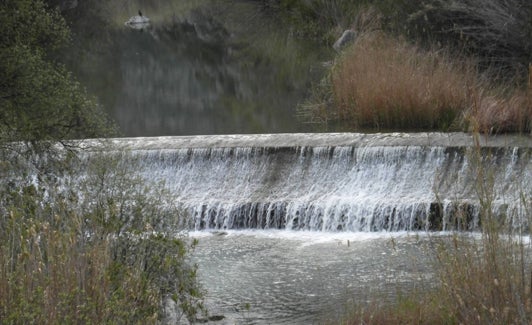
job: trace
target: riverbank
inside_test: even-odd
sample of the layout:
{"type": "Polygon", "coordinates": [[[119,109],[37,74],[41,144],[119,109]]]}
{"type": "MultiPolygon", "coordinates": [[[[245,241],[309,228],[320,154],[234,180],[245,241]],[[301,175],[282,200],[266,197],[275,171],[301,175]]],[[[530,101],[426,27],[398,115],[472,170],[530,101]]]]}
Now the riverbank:
{"type": "MultiPolygon", "coordinates": [[[[356,23],[351,29],[354,40],[334,59],[328,74],[316,88],[312,98],[299,109],[300,114],[310,122],[327,125],[332,128],[346,130],[403,130],[474,131],[488,134],[509,133],[530,133],[532,129],[532,65],[513,62],[520,67],[513,75],[495,62],[488,66],[484,66],[482,54],[473,54],[467,51],[468,42],[463,45],[466,49],[459,53],[451,45],[444,46],[436,39],[431,43],[423,45],[422,35],[403,34],[388,30],[384,20],[388,19],[377,9],[370,7],[358,12],[356,23]]],[[[509,59],[500,57],[501,62],[509,59]]]]}

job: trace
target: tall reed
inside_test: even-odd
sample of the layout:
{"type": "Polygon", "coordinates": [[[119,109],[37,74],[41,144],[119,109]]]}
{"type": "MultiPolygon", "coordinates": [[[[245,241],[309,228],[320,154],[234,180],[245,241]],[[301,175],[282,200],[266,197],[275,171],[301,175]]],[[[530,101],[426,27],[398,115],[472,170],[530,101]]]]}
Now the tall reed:
{"type": "MultiPolygon", "coordinates": [[[[495,190],[493,172],[484,162],[490,158],[481,152],[478,138],[475,146],[470,154],[470,167],[476,174],[475,188],[480,208],[479,212],[481,225],[480,238],[472,238],[459,233],[453,234],[449,240],[437,246],[435,271],[439,278],[439,291],[449,310],[459,322],[470,324],[529,324],[532,320],[532,281],[529,261],[532,253],[530,242],[530,226],[532,219],[532,198],[528,184],[520,184],[521,192],[518,212],[509,210],[504,213],[499,213],[494,199],[498,196],[495,190]],[[513,218],[517,223],[508,222],[513,218]]],[[[532,158],[526,152],[520,159],[526,160],[532,158]]],[[[473,135],[477,138],[481,136],[477,132],[473,135]]],[[[515,182],[522,182],[516,178],[515,182]]]]}
{"type": "Polygon", "coordinates": [[[424,52],[402,40],[395,39],[381,32],[374,32],[361,35],[356,42],[336,63],[331,74],[332,91],[339,118],[348,122],[356,128],[430,130],[434,129],[447,130],[459,119],[461,113],[471,105],[472,94],[479,90],[473,65],[461,62],[454,62],[437,51],[424,52]]]}

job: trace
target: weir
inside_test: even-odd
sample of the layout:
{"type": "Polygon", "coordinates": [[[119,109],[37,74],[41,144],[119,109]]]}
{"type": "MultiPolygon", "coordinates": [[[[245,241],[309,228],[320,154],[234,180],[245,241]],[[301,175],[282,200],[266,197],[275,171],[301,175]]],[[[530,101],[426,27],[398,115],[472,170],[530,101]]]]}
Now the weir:
{"type": "Polygon", "coordinates": [[[488,205],[491,213],[513,227],[527,226],[526,204],[530,207],[532,196],[532,139],[526,136],[475,137],[464,133],[369,134],[335,133],[331,134],[281,134],[130,138],[110,139],[112,149],[128,149],[127,159],[133,159],[139,163],[139,172],[151,181],[163,181],[175,197],[176,202],[189,215],[191,229],[273,229],[331,231],[388,231],[478,229],[483,211],[488,205]]]}

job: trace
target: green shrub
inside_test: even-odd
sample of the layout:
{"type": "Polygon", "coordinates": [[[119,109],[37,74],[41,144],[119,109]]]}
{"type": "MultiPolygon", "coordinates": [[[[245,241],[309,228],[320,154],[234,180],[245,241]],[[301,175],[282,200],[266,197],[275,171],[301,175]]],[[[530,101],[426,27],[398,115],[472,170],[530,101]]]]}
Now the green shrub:
{"type": "Polygon", "coordinates": [[[36,171],[38,178],[33,178],[28,165],[21,165],[17,173],[11,173],[17,166],[6,163],[0,173],[3,184],[9,184],[0,193],[0,237],[5,239],[0,244],[0,317],[6,324],[25,323],[55,324],[60,323],[83,323],[154,324],[164,318],[163,301],[170,298],[178,307],[175,312],[192,320],[203,311],[202,292],[196,280],[196,267],[189,259],[189,253],[197,243],[186,238],[182,227],[181,212],[172,206],[167,193],[159,186],[147,186],[144,179],[128,176],[133,174],[134,162],[99,156],[75,168],[64,170],[64,164],[56,166],[62,168],[61,174],[54,172],[54,165],[48,162],[46,172],[36,171]]]}
{"type": "Polygon", "coordinates": [[[54,60],[55,52],[69,39],[69,31],[62,17],[39,0],[8,0],[0,3],[0,14],[4,18],[0,44],[0,250],[0,319],[3,324],[81,324],[137,324],[156,323],[164,317],[163,301],[173,300],[181,314],[192,320],[203,310],[201,289],[196,280],[196,269],[187,256],[196,244],[186,238],[181,222],[181,213],[172,203],[162,186],[148,186],[144,179],[132,176],[134,164],[108,156],[79,152],[79,144],[68,139],[109,136],[115,133],[97,104],[71,76],[68,71],[54,60]]]}

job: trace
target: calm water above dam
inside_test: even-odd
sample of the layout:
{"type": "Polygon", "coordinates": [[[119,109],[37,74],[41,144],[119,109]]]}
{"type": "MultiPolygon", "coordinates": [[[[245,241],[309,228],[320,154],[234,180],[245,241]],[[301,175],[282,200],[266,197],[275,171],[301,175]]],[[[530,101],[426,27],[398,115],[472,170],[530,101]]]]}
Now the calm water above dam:
{"type": "Polygon", "coordinates": [[[332,48],[294,37],[288,29],[263,10],[261,4],[249,1],[204,2],[187,0],[150,2],[133,0],[120,2],[114,13],[115,24],[100,32],[106,37],[91,47],[92,56],[82,57],[72,67],[82,82],[99,100],[125,136],[151,136],[170,135],[297,132],[308,131],[312,128],[296,118],[296,106],[307,98],[314,84],[319,81],[324,71],[322,62],[332,59],[332,48]],[[123,24],[140,9],[150,18],[150,24],[141,30],[129,28],[123,24]]]}

